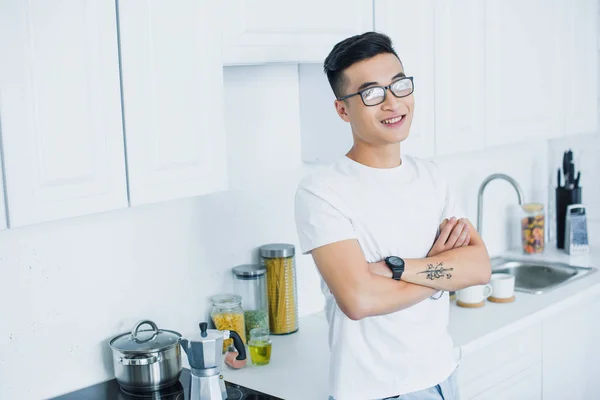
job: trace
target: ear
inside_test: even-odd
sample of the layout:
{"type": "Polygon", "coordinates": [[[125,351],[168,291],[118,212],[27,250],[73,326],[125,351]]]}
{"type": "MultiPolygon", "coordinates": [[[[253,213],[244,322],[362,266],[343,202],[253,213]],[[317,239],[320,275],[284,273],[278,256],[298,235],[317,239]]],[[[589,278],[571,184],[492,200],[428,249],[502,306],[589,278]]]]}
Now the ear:
{"type": "Polygon", "coordinates": [[[337,100],[337,98],[334,102],[335,107],[337,112],[341,119],[345,121],[345,122],[349,122],[349,117],[347,111],[347,104],[342,100],[337,100]]]}

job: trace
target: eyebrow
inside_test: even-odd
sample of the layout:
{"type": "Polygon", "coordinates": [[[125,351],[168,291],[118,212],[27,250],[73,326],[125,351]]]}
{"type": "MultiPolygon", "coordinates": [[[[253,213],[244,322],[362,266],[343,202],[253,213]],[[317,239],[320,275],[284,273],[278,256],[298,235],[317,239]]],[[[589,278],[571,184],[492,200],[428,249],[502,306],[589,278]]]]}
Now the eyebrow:
{"type": "MultiPolygon", "coordinates": [[[[378,82],[365,82],[359,86],[357,91],[360,91],[370,86],[377,85],[378,85],[378,82]]],[[[393,81],[399,78],[406,77],[405,73],[401,72],[397,74],[391,79],[393,81]]]]}

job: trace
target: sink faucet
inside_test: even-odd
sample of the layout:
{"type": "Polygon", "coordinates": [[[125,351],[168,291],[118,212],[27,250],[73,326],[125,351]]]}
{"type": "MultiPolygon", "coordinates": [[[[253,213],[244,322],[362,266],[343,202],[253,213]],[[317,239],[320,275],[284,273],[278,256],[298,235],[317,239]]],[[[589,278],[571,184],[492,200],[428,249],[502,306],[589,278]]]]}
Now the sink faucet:
{"type": "Polygon", "coordinates": [[[524,198],[522,190],[518,183],[511,177],[507,175],[503,174],[492,174],[485,179],[482,183],[479,189],[478,194],[478,200],[477,223],[477,230],[480,235],[482,235],[482,223],[483,195],[485,187],[493,180],[498,179],[503,179],[510,183],[513,186],[517,193],[519,205],[523,205],[523,200],[524,198]]]}

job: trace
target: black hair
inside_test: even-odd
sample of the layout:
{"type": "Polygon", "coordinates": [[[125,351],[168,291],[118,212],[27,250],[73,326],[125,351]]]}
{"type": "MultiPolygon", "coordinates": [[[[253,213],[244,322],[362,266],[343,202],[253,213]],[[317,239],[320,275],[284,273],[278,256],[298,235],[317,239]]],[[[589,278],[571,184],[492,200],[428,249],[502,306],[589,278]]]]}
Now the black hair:
{"type": "Polygon", "coordinates": [[[324,70],[334,93],[337,98],[342,97],[345,84],[347,83],[343,73],[345,69],[356,63],[383,53],[389,53],[393,54],[399,59],[392,45],[391,39],[385,34],[374,32],[367,32],[360,35],[356,35],[348,38],[336,44],[324,61],[324,70]]]}

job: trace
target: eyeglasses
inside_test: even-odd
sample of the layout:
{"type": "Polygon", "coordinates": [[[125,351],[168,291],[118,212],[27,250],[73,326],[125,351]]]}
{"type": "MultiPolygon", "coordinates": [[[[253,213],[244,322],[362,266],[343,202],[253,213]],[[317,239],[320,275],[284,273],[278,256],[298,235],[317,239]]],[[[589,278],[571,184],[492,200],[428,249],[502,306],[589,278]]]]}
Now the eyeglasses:
{"type": "Polygon", "coordinates": [[[347,95],[337,99],[340,100],[344,100],[356,95],[360,95],[363,103],[366,106],[374,106],[383,103],[386,98],[387,89],[390,89],[391,92],[395,97],[400,98],[408,96],[414,92],[414,86],[413,77],[405,77],[393,82],[387,86],[372,86],[355,93],[347,95]]]}

